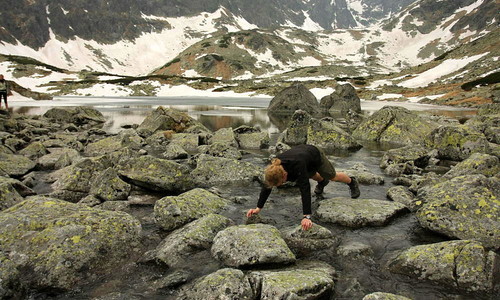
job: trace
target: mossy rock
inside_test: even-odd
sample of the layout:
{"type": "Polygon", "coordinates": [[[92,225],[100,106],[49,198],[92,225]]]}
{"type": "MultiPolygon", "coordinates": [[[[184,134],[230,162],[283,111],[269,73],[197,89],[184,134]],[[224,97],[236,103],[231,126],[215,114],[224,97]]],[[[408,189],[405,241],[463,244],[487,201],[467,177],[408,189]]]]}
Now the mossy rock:
{"type": "Polygon", "coordinates": [[[6,182],[0,182],[0,211],[4,210],[24,200],[24,199],[10,183],[6,182]]]}
{"type": "Polygon", "coordinates": [[[131,190],[131,185],[123,181],[118,175],[117,171],[111,168],[109,168],[95,175],[96,176],[92,183],[90,190],[90,193],[103,201],[108,201],[127,200],[131,190]]]}
{"type": "Polygon", "coordinates": [[[91,107],[81,106],[77,107],[60,107],[52,108],[46,112],[43,116],[47,118],[52,119],[56,121],[67,123],[72,123],[77,125],[92,124],[97,124],[104,123],[106,120],[102,114],[97,110],[91,107]]]}
{"type": "Polygon", "coordinates": [[[4,172],[10,176],[16,177],[20,177],[26,174],[35,168],[36,164],[35,162],[25,156],[12,154],[0,153],[0,169],[4,172]]]}
{"type": "Polygon", "coordinates": [[[136,150],[140,149],[143,143],[143,139],[132,129],[122,131],[118,134],[114,136],[108,137],[95,142],[91,143],[86,146],[84,151],[87,156],[96,156],[103,155],[117,151],[127,147],[136,150]]]}
{"type": "Polygon", "coordinates": [[[163,130],[172,130],[178,133],[183,132],[189,128],[195,126],[203,129],[207,132],[210,132],[201,123],[192,118],[187,114],[183,112],[176,110],[167,108],[160,106],[154,111],[144,119],[137,129],[137,131],[142,137],[147,137],[153,134],[158,131],[163,130]]]}
{"type": "Polygon", "coordinates": [[[450,178],[464,175],[481,174],[490,177],[494,176],[500,173],[500,159],[497,157],[492,155],[480,153],[474,153],[468,158],[463,161],[452,167],[453,168],[444,175],[450,178]]]}
{"type": "Polygon", "coordinates": [[[27,157],[30,159],[36,159],[48,153],[48,152],[44,145],[40,142],[33,142],[19,152],[19,154],[27,157]]]}
{"type": "Polygon", "coordinates": [[[338,125],[335,121],[331,120],[326,120],[324,119],[320,120],[312,119],[308,128],[307,133],[307,143],[325,149],[332,150],[336,149],[347,150],[358,150],[363,147],[348,133],[342,129],[338,125]]]}

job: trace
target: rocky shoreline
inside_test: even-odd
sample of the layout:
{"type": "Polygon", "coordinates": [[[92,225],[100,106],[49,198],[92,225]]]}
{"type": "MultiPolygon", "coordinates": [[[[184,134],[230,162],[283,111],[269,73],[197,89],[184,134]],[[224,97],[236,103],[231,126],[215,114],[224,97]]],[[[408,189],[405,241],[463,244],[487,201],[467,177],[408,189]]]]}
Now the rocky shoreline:
{"type": "MultiPolygon", "coordinates": [[[[411,215],[417,219],[420,227],[446,237],[442,242],[415,246],[398,252],[383,268],[398,276],[452,290],[454,295],[463,294],[486,298],[498,296],[500,233],[500,105],[492,104],[483,106],[475,117],[464,123],[448,118],[426,117],[402,108],[387,106],[370,116],[363,116],[356,104],[359,99],[345,96],[350,91],[340,91],[318,104],[308,100],[308,90],[296,86],[277,95],[270,104],[269,115],[280,116],[285,106],[289,117],[276,144],[271,145],[268,134],[252,127],[226,128],[213,132],[184,113],[160,107],[147,116],[143,122],[112,135],[100,129],[105,120],[97,110],[88,107],[54,108],[39,116],[0,113],[0,263],[0,299],[15,299],[38,293],[55,297],[80,290],[104,278],[119,265],[148,265],[163,271],[178,270],[164,277],[145,279],[156,298],[195,299],[328,299],[354,296],[336,289],[341,274],[328,261],[315,254],[337,255],[347,262],[372,261],[373,251],[368,245],[348,243],[339,245],[339,239],[323,224],[335,224],[347,229],[383,227],[400,215],[411,215]],[[353,152],[372,142],[391,144],[393,149],[386,151],[380,159],[380,170],[398,184],[387,191],[387,199],[371,199],[367,193],[359,201],[338,197],[318,201],[314,217],[319,223],[306,233],[297,228],[281,228],[265,218],[251,219],[240,225],[222,212],[240,210],[254,204],[218,191],[225,186],[254,184],[261,181],[262,169],[269,156],[297,144],[307,143],[329,150],[340,149],[353,152]],[[217,266],[216,271],[196,278],[185,269],[198,254],[217,266]],[[152,223],[162,232],[162,240],[144,238],[144,233],[152,223]],[[342,118],[318,118],[321,111],[341,114],[342,118]],[[153,208],[139,219],[133,211],[145,207],[153,208]],[[254,155],[254,150],[268,153],[265,157],[254,155]]],[[[345,171],[358,177],[362,185],[384,185],[384,179],[360,165],[345,171]]],[[[406,289],[403,295],[388,294],[381,290],[355,296],[365,299],[413,299],[406,289]]],[[[134,297],[114,292],[94,299],[129,299],[134,297]]]]}

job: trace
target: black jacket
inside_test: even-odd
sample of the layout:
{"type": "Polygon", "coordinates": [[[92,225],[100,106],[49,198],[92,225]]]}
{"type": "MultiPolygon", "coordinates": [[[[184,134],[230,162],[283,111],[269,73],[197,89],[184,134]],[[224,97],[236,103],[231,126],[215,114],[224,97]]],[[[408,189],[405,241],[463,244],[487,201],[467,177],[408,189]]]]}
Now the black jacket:
{"type": "MultiPolygon", "coordinates": [[[[299,188],[300,189],[304,214],[311,214],[311,189],[309,179],[311,177],[316,173],[321,165],[321,156],[319,151],[315,146],[309,145],[299,145],[277,156],[281,161],[283,167],[287,173],[287,181],[294,181],[299,188]]],[[[267,200],[273,188],[263,186],[261,190],[258,202],[257,207],[262,208],[267,200]]]]}

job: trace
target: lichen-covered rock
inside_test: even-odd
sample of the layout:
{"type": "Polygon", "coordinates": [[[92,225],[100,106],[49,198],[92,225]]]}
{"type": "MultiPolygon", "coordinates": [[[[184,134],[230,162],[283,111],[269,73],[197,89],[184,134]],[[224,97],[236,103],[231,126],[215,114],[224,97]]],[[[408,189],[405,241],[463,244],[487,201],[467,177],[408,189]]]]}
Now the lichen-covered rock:
{"type": "MultiPolygon", "coordinates": [[[[10,260],[23,278],[22,282],[14,282],[14,286],[22,284],[32,288],[72,290],[89,282],[87,280],[116,265],[125,257],[130,255],[133,247],[137,247],[141,230],[140,223],[128,214],[98,210],[56,199],[37,196],[28,199],[0,213],[0,253],[10,253],[18,258],[10,260]]],[[[10,267],[2,262],[0,266],[0,273],[5,277],[4,269],[10,267]]],[[[17,278],[2,277],[0,282],[11,282],[17,278]]]]}
{"type": "Polygon", "coordinates": [[[474,153],[489,153],[490,149],[489,144],[484,134],[465,125],[460,125],[458,126],[441,126],[432,131],[426,138],[424,142],[426,146],[433,149],[437,149],[439,159],[446,159],[450,160],[461,161],[467,158],[474,153]]]}
{"type": "Polygon", "coordinates": [[[217,157],[221,157],[238,160],[242,158],[242,154],[241,153],[236,147],[232,146],[228,143],[223,143],[217,142],[209,145],[205,145],[201,146],[198,148],[200,153],[205,154],[206,154],[217,157]]]}
{"type": "Polygon", "coordinates": [[[52,108],[46,112],[43,116],[47,118],[66,123],[72,123],[77,125],[92,124],[96,124],[103,123],[106,121],[103,115],[97,110],[91,107],[79,106],[81,107],[58,107],[52,108]]]}
{"type": "Polygon", "coordinates": [[[316,253],[320,250],[330,249],[336,245],[337,240],[330,230],[315,223],[311,229],[306,231],[302,230],[301,226],[296,226],[282,230],[282,235],[288,246],[297,257],[302,256],[306,256],[312,253],[316,253]]]}
{"type": "Polygon", "coordinates": [[[103,155],[117,151],[127,147],[136,150],[140,149],[144,141],[133,129],[130,129],[122,131],[118,134],[114,136],[108,137],[92,143],[86,146],[84,151],[86,156],[96,156],[103,155]]]}
{"type": "Polygon", "coordinates": [[[232,226],[218,233],[215,238],[211,250],[213,257],[223,262],[226,266],[237,267],[268,264],[286,264],[295,262],[295,257],[281,236],[279,231],[271,225],[259,224],[232,226]]]}
{"type": "Polygon", "coordinates": [[[294,145],[305,144],[307,143],[308,133],[308,129],[312,118],[311,118],[310,114],[303,110],[296,110],[293,114],[287,128],[282,133],[279,137],[278,141],[292,146],[294,145]]]}
{"type": "Polygon", "coordinates": [[[17,177],[23,176],[35,168],[36,164],[35,162],[24,156],[20,155],[8,154],[4,153],[0,153],[0,169],[10,176],[17,177]]]}
{"type": "Polygon", "coordinates": [[[197,159],[196,164],[196,168],[190,173],[197,186],[206,187],[210,187],[216,185],[235,183],[249,183],[253,180],[260,177],[264,171],[259,167],[251,163],[238,160],[211,156],[212,155],[201,154],[197,159]]]}
{"type": "Polygon", "coordinates": [[[307,133],[307,143],[313,145],[329,150],[357,150],[363,147],[357,142],[351,135],[339,127],[336,122],[331,119],[324,119],[318,120],[313,118],[310,122],[307,133]]]}
{"type": "Polygon", "coordinates": [[[352,135],[356,140],[383,142],[402,145],[410,145],[417,144],[433,130],[437,125],[420,117],[417,113],[413,112],[401,107],[385,106],[361,123],[354,131],[352,135]]]}
{"type": "Polygon", "coordinates": [[[244,149],[253,150],[264,149],[268,148],[270,144],[270,139],[268,131],[262,131],[257,128],[246,126],[240,126],[234,130],[239,147],[239,148],[244,149]]]}
{"type": "Polygon", "coordinates": [[[120,179],[117,172],[113,168],[109,168],[95,175],[95,178],[91,186],[90,193],[103,201],[127,200],[128,197],[131,190],[131,186],[127,183],[120,179]]]}
{"type": "Polygon", "coordinates": [[[500,160],[498,157],[487,154],[479,153],[474,153],[468,158],[454,166],[451,170],[446,173],[445,176],[450,178],[459,176],[464,175],[481,174],[489,177],[497,175],[500,171],[500,160]]]}
{"type": "Polygon", "coordinates": [[[48,153],[48,152],[44,145],[40,142],[33,142],[23,149],[19,151],[19,154],[25,156],[31,160],[35,160],[44,155],[48,153]]]}
{"type": "Polygon", "coordinates": [[[389,188],[387,191],[387,197],[391,200],[402,204],[406,206],[410,211],[415,212],[419,207],[420,206],[416,205],[415,195],[410,191],[408,187],[402,186],[396,186],[389,188]]]}
{"type": "Polygon", "coordinates": [[[223,216],[214,214],[209,214],[188,224],[183,227],[176,230],[166,237],[155,250],[154,256],[159,260],[163,262],[170,267],[179,267],[185,264],[189,261],[189,256],[195,253],[211,247],[213,240],[218,232],[229,226],[232,222],[231,220],[223,216]]]}
{"type": "Polygon", "coordinates": [[[356,228],[367,226],[382,226],[388,223],[390,219],[399,213],[403,212],[406,208],[403,204],[387,201],[371,199],[354,199],[339,197],[321,201],[316,213],[320,220],[324,222],[336,223],[345,226],[356,228]]]}
{"type": "Polygon", "coordinates": [[[251,300],[255,298],[252,288],[245,274],[240,270],[228,268],[225,268],[198,279],[187,287],[183,289],[178,299],[187,300],[202,300],[209,299],[232,300],[251,300]]]}
{"type": "Polygon", "coordinates": [[[291,115],[297,110],[303,110],[310,114],[314,115],[319,113],[319,104],[316,98],[304,85],[300,84],[296,84],[292,86],[287,88],[286,88],[278,93],[271,101],[268,108],[268,114],[287,114],[291,115]]]}
{"type": "Polygon", "coordinates": [[[193,127],[195,126],[204,130],[208,132],[209,130],[204,127],[201,123],[192,118],[188,114],[176,110],[167,108],[160,106],[154,111],[144,119],[137,129],[140,136],[147,137],[158,131],[163,130],[172,130],[175,132],[182,132],[186,131],[189,127],[193,127]]]}
{"type": "Polygon", "coordinates": [[[4,210],[24,200],[24,199],[10,183],[4,181],[0,181],[0,211],[4,210]]]}
{"type": "Polygon", "coordinates": [[[191,133],[176,133],[171,136],[170,140],[170,144],[175,144],[180,146],[186,151],[190,153],[193,153],[197,151],[198,147],[200,144],[200,136],[199,134],[191,133]]]}
{"type": "Polygon", "coordinates": [[[23,197],[34,195],[36,194],[33,190],[22,182],[18,180],[13,178],[0,176],[0,184],[8,184],[10,185],[23,197]]]}
{"type": "Polygon", "coordinates": [[[232,128],[222,128],[218,130],[217,130],[209,140],[209,144],[219,143],[224,144],[226,144],[232,147],[238,147],[238,144],[236,140],[236,136],[232,128]]]}
{"type": "Polygon", "coordinates": [[[362,300],[411,300],[411,298],[409,298],[399,295],[381,292],[374,292],[376,293],[372,293],[365,296],[362,300]]]}
{"type": "Polygon", "coordinates": [[[181,146],[179,144],[171,143],[164,148],[164,152],[162,153],[162,157],[168,160],[183,159],[188,158],[189,156],[188,152],[181,146]]]}
{"type": "Polygon", "coordinates": [[[70,148],[50,148],[49,153],[37,159],[37,168],[41,170],[53,170],[62,168],[70,165],[80,158],[78,151],[70,148]]]}
{"type": "Polygon", "coordinates": [[[320,262],[312,262],[306,261],[304,262],[298,262],[296,266],[290,267],[282,270],[264,271],[259,271],[251,272],[249,276],[254,290],[261,291],[261,295],[260,299],[266,300],[281,299],[295,299],[299,300],[314,299],[330,299],[334,293],[334,283],[335,269],[326,263],[320,262]]]}
{"type": "Polygon", "coordinates": [[[500,248],[500,220],[499,216],[500,208],[500,179],[494,177],[488,178],[483,175],[468,175],[466,176],[461,176],[433,185],[425,187],[425,189],[419,190],[418,199],[421,203],[421,207],[417,213],[417,218],[422,226],[429,229],[454,238],[478,240],[486,246],[496,248],[500,248]]]}
{"type": "Polygon", "coordinates": [[[416,246],[406,250],[401,253],[394,259],[390,262],[389,267],[392,272],[407,275],[422,280],[428,280],[436,283],[463,290],[472,291],[492,291],[494,286],[495,266],[495,260],[500,259],[494,252],[486,250],[481,244],[475,241],[465,240],[457,240],[425,245],[416,246]]]}
{"type": "Polygon", "coordinates": [[[118,170],[119,175],[125,177],[127,181],[135,185],[154,191],[167,191],[172,193],[185,191],[189,189],[193,186],[192,181],[189,175],[189,170],[186,166],[164,159],[159,159],[149,155],[145,155],[137,158],[133,158],[123,162],[119,165],[118,170]]]}
{"type": "Polygon", "coordinates": [[[386,151],[380,161],[380,168],[384,169],[385,174],[396,177],[402,175],[417,174],[421,173],[422,169],[428,166],[431,157],[430,150],[422,146],[416,145],[414,146],[408,146],[386,151]]]}
{"type": "Polygon", "coordinates": [[[154,214],[157,224],[162,228],[166,230],[172,230],[178,228],[191,221],[212,213],[217,213],[229,204],[229,201],[218,196],[204,189],[197,188],[176,196],[168,196],[161,199],[156,202],[154,208],[154,214]]]}
{"type": "Polygon", "coordinates": [[[353,166],[346,170],[338,170],[342,172],[343,172],[352,177],[355,177],[359,183],[367,185],[383,185],[385,181],[383,176],[375,174],[369,171],[369,169],[364,165],[360,163],[357,163],[353,165],[353,166]]]}
{"type": "Polygon", "coordinates": [[[490,115],[479,115],[467,121],[465,124],[466,125],[475,129],[483,133],[486,137],[488,141],[498,144],[500,144],[500,113],[490,115]]]}

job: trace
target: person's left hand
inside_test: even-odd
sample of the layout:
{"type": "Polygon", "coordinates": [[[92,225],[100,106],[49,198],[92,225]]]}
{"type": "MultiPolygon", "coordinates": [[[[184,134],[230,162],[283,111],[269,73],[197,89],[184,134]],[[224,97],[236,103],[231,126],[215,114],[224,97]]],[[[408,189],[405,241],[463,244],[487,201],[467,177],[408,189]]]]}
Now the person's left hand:
{"type": "Polygon", "coordinates": [[[313,224],[313,223],[310,219],[304,218],[303,218],[301,222],[302,230],[306,231],[312,228],[313,224]]]}

